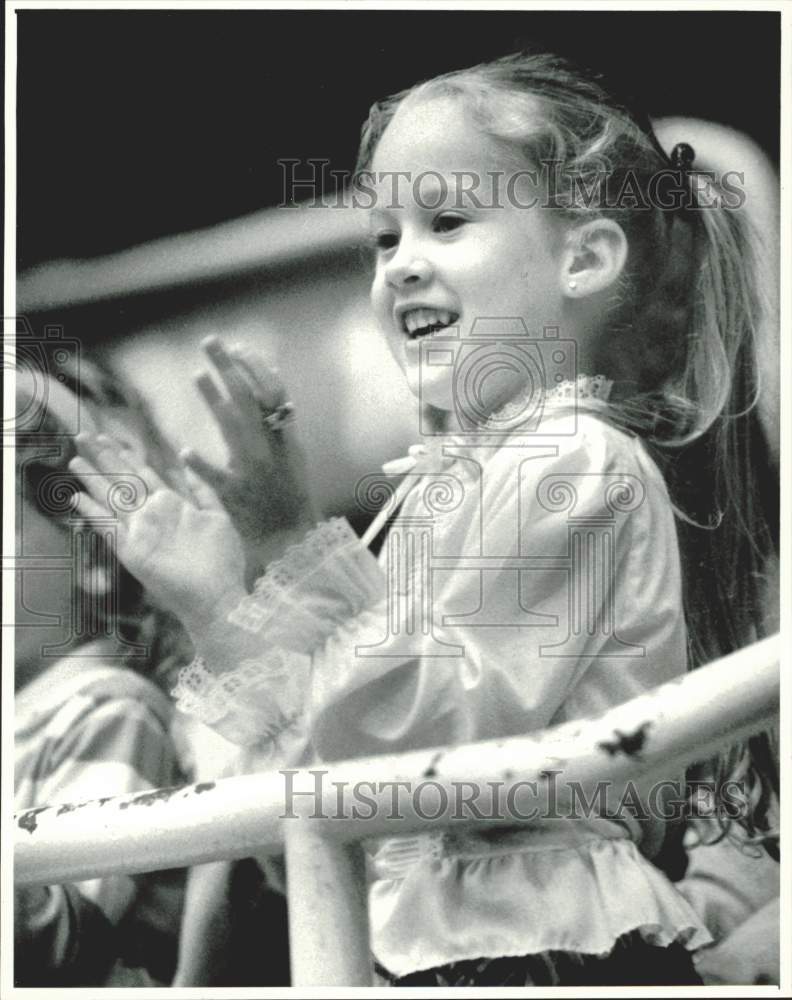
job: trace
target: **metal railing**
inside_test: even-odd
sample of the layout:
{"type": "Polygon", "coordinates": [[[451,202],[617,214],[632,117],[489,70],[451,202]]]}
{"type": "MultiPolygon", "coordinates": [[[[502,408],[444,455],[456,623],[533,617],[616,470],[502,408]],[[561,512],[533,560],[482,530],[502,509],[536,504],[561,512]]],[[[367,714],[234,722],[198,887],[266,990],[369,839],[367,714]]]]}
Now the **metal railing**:
{"type": "Polygon", "coordinates": [[[305,769],[287,769],[117,797],[27,810],[16,817],[15,878],[18,884],[52,884],[123,873],[139,873],[254,855],[286,854],[293,985],[370,985],[372,981],[363,839],[488,824],[513,826],[529,819],[504,809],[481,820],[473,810],[458,809],[458,787],[497,788],[501,802],[528,790],[534,809],[530,822],[546,808],[551,793],[557,810],[566,788],[591,801],[604,782],[615,799],[630,785],[644,795],[658,776],[679,775],[686,766],[774,723],[778,712],[780,640],[776,635],[610,710],[599,718],[570,723],[531,736],[341,762],[305,769]],[[398,781],[408,788],[429,787],[440,807],[431,814],[412,795],[400,798],[398,819],[393,816],[393,785],[398,781]],[[362,819],[353,791],[363,782],[376,806],[362,819]]]}

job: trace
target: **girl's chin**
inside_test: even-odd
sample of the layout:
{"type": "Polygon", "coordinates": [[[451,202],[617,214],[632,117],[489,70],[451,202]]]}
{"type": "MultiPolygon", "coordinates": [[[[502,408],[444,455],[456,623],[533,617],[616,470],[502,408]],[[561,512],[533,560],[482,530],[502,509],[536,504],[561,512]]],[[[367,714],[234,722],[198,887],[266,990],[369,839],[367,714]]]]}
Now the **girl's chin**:
{"type": "Polygon", "coordinates": [[[409,389],[418,400],[422,406],[428,406],[451,413],[455,412],[457,407],[454,392],[453,380],[449,377],[449,373],[432,372],[425,369],[421,371],[420,366],[408,365],[405,372],[409,389]]]}
{"type": "Polygon", "coordinates": [[[476,387],[475,398],[465,398],[465,384],[454,378],[454,367],[431,369],[417,365],[407,365],[404,372],[410,389],[422,406],[428,405],[451,414],[457,415],[464,426],[482,423],[491,415],[525,392],[526,387],[523,381],[514,379],[509,373],[494,373],[476,387]]]}

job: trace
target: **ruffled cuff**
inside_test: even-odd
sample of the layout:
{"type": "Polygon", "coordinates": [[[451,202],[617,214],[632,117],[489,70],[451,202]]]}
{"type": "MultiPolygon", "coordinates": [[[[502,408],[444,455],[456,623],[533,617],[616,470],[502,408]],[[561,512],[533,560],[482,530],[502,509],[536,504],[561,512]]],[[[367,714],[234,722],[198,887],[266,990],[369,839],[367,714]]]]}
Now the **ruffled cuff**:
{"type": "Polygon", "coordinates": [[[309,665],[307,657],[274,649],[266,658],[242,661],[236,668],[218,675],[211,672],[203,659],[198,658],[180,671],[177,685],[172,691],[178,710],[195,717],[233,743],[245,746],[276,741],[281,733],[294,725],[300,715],[304,701],[309,665]]]}
{"type": "Polygon", "coordinates": [[[314,651],[342,624],[379,600],[385,594],[385,577],[374,556],[364,546],[345,518],[333,518],[311,530],[300,542],[290,547],[281,558],[268,566],[265,574],[257,582],[253,593],[244,598],[228,617],[228,621],[249,632],[259,634],[268,645],[306,653],[314,651]]]}

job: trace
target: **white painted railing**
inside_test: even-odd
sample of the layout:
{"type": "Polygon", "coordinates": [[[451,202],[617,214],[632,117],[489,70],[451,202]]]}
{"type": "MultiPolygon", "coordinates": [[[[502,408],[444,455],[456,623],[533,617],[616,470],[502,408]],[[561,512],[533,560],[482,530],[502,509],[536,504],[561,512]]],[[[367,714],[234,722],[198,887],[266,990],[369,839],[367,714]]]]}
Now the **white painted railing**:
{"type": "Polygon", "coordinates": [[[334,763],[309,769],[277,771],[78,804],[65,804],[30,810],[16,816],[15,877],[18,884],[54,884],[119,873],[132,873],[187,866],[215,860],[286,852],[289,875],[289,911],[294,985],[366,985],[371,983],[363,839],[482,824],[515,826],[522,818],[501,804],[530,801],[533,823],[547,808],[550,793],[558,811],[569,801],[572,788],[591,802],[598,787],[607,786],[609,803],[619,800],[629,782],[645,796],[657,778],[678,775],[685,766],[774,723],[778,711],[780,640],[776,635],[615,708],[598,718],[568,724],[527,737],[334,763]],[[460,805],[459,789],[475,787],[497,791],[499,804],[482,820],[460,805]],[[363,810],[355,791],[363,785],[376,807],[363,810]],[[393,788],[398,781],[408,793],[398,797],[398,819],[393,816],[393,788]]]}

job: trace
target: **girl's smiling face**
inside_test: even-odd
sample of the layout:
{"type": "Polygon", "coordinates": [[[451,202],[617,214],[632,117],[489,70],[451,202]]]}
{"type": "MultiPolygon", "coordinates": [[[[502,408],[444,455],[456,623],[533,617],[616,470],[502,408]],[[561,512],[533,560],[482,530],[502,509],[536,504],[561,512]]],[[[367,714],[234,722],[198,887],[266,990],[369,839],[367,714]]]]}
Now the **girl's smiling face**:
{"type": "MultiPolygon", "coordinates": [[[[530,337],[541,337],[544,326],[561,326],[562,290],[560,250],[563,232],[547,208],[541,208],[541,186],[526,178],[531,166],[517,167],[504,148],[477,128],[459,100],[446,96],[401,108],[386,128],[371,163],[378,201],[370,211],[370,230],[376,249],[376,271],[371,291],[373,308],[394,356],[421,401],[449,411],[455,411],[454,364],[422,365],[422,344],[436,343],[438,350],[456,333],[463,341],[471,336],[476,319],[523,319],[530,337]]],[[[493,358],[478,401],[490,413],[522,390],[525,378],[503,356],[499,364],[497,339],[492,344],[493,358]]]]}

